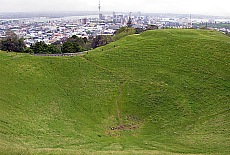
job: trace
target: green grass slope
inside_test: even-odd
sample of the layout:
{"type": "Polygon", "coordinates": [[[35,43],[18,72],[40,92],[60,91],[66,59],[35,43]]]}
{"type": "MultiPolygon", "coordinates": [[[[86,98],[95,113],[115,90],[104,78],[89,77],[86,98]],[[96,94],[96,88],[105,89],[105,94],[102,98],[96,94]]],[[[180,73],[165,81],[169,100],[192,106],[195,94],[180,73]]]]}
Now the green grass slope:
{"type": "Polygon", "coordinates": [[[118,41],[92,51],[87,54],[75,57],[39,57],[22,54],[0,52],[0,154],[183,154],[229,154],[230,148],[230,38],[220,33],[213,31],[185,30],[158,30],[154,31],[148,31],[140,35],[134,35],[126,37],[118,41]],[[122,124],[124,128],[119,129],[122,124]]]}

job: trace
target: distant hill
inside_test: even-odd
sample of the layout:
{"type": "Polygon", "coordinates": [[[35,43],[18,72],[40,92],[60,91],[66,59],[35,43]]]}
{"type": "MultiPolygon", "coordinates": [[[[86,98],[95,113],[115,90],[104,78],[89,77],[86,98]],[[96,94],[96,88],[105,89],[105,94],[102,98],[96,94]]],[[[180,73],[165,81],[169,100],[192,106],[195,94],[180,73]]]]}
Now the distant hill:
{"type": "Polygon", "coordinates": [[[132,35],[103,47],[98,48],[80,56],[72,57],[42,57],[16,53],[0,52],[0,154],[185,154],[229,154],[230,150],[230,59],[230,38],[218,32],[202,30],[157,30],[145,32],[140,35],[132,35]]]}

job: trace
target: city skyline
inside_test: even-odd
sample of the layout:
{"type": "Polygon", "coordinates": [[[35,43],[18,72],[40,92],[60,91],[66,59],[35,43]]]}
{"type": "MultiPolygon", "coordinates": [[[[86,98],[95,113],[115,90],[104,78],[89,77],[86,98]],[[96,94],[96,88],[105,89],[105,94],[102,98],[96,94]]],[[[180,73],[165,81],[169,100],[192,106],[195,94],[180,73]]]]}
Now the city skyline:
{"type": "MultiPolygon", "coordinates": [[[[196,14],[209,15],[226,16],[230,16],[230,11],[229,7],[230,5],[230,1],[226,0],[212,1],[214,0],[192,0],[194,1],[188,0],[158,0],[160,1],[144,0],[140,1],[136,0],[131,1],[113,0],[101,0],[101,11],[110,11],[133,12],[156,13],[166,13],[189,14],[196,14]]],[[[30,0],[0,0],[1,5],[0,6],[0,12],[41,12],[46,11],[50,12],[57,11],[98,11],[99,0],[87,0],[89,1],[81,0],[67,0],[63,1],[51,0],[47,1],[43,0],[38,1],[30,0]]]]}

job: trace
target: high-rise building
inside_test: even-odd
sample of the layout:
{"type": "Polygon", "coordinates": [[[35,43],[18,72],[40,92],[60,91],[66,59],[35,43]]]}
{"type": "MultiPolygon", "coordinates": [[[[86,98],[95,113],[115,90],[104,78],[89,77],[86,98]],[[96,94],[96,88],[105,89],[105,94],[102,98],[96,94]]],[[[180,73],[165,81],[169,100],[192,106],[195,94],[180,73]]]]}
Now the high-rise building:
{"type": "Polygon", "coordinates": [[[113,18],[116,18],[116,12],[113,12],[113,18]]]}
{"type": "Polygon", "coordinates": [[[117,22],[116,18],[117,20],[116,14],[117,13],[113,12],[113,23],[116,23],[117,22]]]}

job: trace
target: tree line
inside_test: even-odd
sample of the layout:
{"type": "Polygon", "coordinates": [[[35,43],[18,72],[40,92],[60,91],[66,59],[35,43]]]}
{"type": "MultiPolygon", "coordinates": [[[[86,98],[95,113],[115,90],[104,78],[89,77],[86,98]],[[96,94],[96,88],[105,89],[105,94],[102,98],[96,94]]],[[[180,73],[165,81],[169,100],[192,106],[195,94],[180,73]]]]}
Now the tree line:
{"type": "Polygon", "coordinates": [[[13,31],[8,31],[6,32],[6,36],[5,38],[0,40],[0,49],[4,51],[11,52],[21,52],[35,54],[48,54],[67,53],[74,53],[81,52],[88,49],[87,48],[86,45],[87,45],[87,41],[84,39],[80,38],[76,36],[75,35],[63,41],[63,43],[61,42],[57,42],[53,44],[47,44],[44,42],[37,42],[29,47],[26,47],[26,45],[23,38],[19,38],[13,31]]]}
{"type": "Polygon", "coordinates": [[[8,31],[6,32],[6,36],[5,38],[0,40],[0,50],[8,51],[9,52],[13,51],[14,52],[22,52],[34,54],[48,54],[69,53],[75,53],[85,51],[99,47],[110,43],[118,40],[128,35],[141,33],[145,30],[141,28],[138,28],[135,29],[130,26],[126,26],[128,27],[122,27],[115,32],[113,36],[107,35],[99,35],[94,38],[80,38],[75,35],[69,38],[65,39],[61,41],[58,41],[52,44],[47,44],[44,42],[37,42],[29,47],[26,47],[25,43],[23,38],[19,38],[13,31],[8,31]]]}

